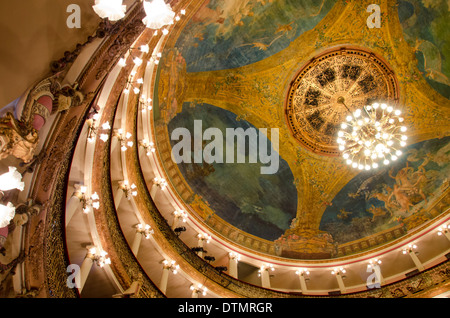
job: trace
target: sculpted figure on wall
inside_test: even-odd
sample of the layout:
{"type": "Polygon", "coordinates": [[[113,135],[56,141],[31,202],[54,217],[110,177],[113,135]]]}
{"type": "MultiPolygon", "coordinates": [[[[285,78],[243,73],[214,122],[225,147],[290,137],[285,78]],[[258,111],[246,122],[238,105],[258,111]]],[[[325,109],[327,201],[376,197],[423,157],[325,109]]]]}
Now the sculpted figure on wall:
{"type": "Polygon", "coordinates": [[[4,118],[0,118],[0,160],[6,158],[10,155],[12,155],[26,163],[30,162],[34,157],[39,138],[37,130],[31,127],[31,125],[22,123],[15,118],[12,113],[7,113],[4,118]]]}

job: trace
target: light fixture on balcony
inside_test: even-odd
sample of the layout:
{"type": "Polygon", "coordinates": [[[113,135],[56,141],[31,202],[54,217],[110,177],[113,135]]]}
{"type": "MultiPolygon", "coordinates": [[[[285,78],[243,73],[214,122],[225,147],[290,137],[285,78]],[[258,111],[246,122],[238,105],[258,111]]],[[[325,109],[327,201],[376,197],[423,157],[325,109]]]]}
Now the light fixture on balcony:
{"type": "Polygon", "coordinates": [[[156,150],[155,146],[153,142],[150,142],[146,139],[144,139],[139,142],[139,143],[144,149],[146,152],[147,156],[149,156],[156,151],[156,150]]]}
{"type": "Polygon", "coordinates": [[[86,121],[88,126],[87,139],[89,143],[91,143],[95,142],[95,136],[99,134],[100,132],[99,139],[105,142],[109,139],[109,134],[105,133],[111,129],[109,122],[106,122],[101,125],[101,128],[98,127],[97,123],[100,117],[98,113],[96,113],[91,118],[86,121]]]}
{"type": "Polygon", "coordinates": [[[200,240],[206,242],[208,244],[210,242],[211,238],[211,236],[206,233],[199,233],[197,236],[198,240],[200,240]]]}
{"type": "Polygon", "coordinates": [[[150,98],[146,98],[146,96],[145,95],[141,95],[140,100],[139,98],[140,108],[142,112],[143,113],[144,113],[148,110],[152,110],[152,99],[150,98]]]}
{"type": "Polygon", "coordinates": [[[111,21],[116,21],[122,19],[125,15],[126,9],[126,5],[123,5],[123,0],[95,0],[95,4],[96,5],[92,6],[94,10],[99,17],[103,19],[107,19],[111,21]]]}
{"type": "Polygon", "coordinates": [[[178,273],[180,266],[176,264],[177,263],[173,260],[171,261],[165,260],[163,260],[163,267],[164,269],[168,269],[172,271],[175,276],[178,273]]]}
{"type": "Polygon", "coordinates": [[[146,15],[146,17],[142,20],[146,27],[152,29],[159,29],[166,25],[172,24],[175,17],[175,13],[170,6],[163,1],[165,0],[157,0],[147,1],[143,0],[143,4],[146,15]]]}
{"type": "Polygon", "coordinates": [[[180,220],[184,223],[187,221],[188,214],[185,211],[181,210],[176,210],[172,213],[174,214],[174,218],[180,220]]]}
{"type": "Polygon", "coordinates": [[[341,267],[340,268],[336,268],[331,271],[331,274],[334,275],[338,275],[345,274],[346,272],[345,268],[341,267]]]}
{"type": "Polygon", "coordinates": [[[109,264],[107,265],[111,264],[111,261],[109,257],[107,257],[108,253],[95,247],[91,247],[89,250],[90,256],[97,264],[99,266],[102,268],[106,265],[109,264]]]}
{"type": "Polygon", "coordinates": [[[127,95],[130,91],[131,88],[135,94],[139,94],[140,90],[140,87],[136,86],[133,84],[137,84],[140,86],[143,84],[143,80],[144,79],[140,78],[135,81],[133,79],[136,74],[136,71],[132,71],[127,81],[125,88],[123,92],[127,95]]]}
{"type": "Polygon", "coordinates": [[[403,249],[402,253],[405,254],[414,252],[415,249],[417,249],[417,245],[413,244],[409,244],[407,247],[403,248],[403,249]]]}
{"type": "Polygon", "coordinates": [[[159,52],[155,54],[152,54],[150,58],[149,59],[149,63],[155,63],[153,64],[158,65],[160,61],[160,59],[162,56],[163,55],[159,52]]]}
{"type": "Polygon", "coordinates": [[[229,258],[233,260],[240,261],[241,258],[240,254],[233,252],[229,252],[229,258]]]}
{"type": "Polygon", "coordinates": [[[368,265],[367,266],[368,269],[371,269],[377,266],[381,265],[382,261],[381,260],[376,258],[377,259],[371,260],[370,260],[368,265]]]}
{"type": "Polygon", "coordinates": [[[190,287],[190,289],[193,293],[198,294],[200,294],[201,293],[204,297],[207,293],[207,288],[202,285],[203,284],[199,284],[195,285],[193,283],[190,287]]]}
{"type": "MultiPolygon", "coordinates": [[[[377,168],[381,163],[387,165],[391,162],[397,160],[402,153],[400,149],[406,145],[407,136],[403,134],[408,129],[401,124],[405,121],[401,116],[401,112],[386,104],[375,103],[364,107],[348,115],[345,122],[341,124],[341,129],[338,133],[337,143],[347,164],[360,170],[369,170],[377,168]]],[[[342,98],[337,101],[342,104],[349,110],[342,98]]]]}
{"type": "Polygon", "coordinates": [[[149,239],[154,232],[150,225],[146,224],[138,224],[136,227],[137,231],[145,236],[146,239],[149,239]]]}
{"type": "Polygon", "coordinates": [[[156,177],[153,179],[153,183],[158,186],[160,186],[161,190],[165,190],[165,189],[168,185],[167,181],[163,178],[156,177]]]}
{"type": "Polygon", "coordinates": [[[310,273],[307,269],[301,268],[295,271],[296,275],[302,276],[305,275],[309,275],[310,273]]]}
{"type": "Polygon", "coordinates": [[[94,209],[98,210],[100,207],[99,197],[97,193],[95,191],[91,196],[87,195],[87,187],[85,186],[80,186],[79,190],[75,191],[75,195],[79,198],[82,205],[82,209],[85,214],[89,213],[92,209],[94,209]]]}
{"type": "Polygon", "coordinates": [[[437,234],[440,236],[444,234],[447,234],[449,232],[450,226],[450,225],[444,225],[440,227],[439,226],[437,234]]]}
{"type": "Polygon", "coordinates": [[[132,196],[136,197],[138,193],[136,190],[137,186],[135,184],[129,185],[129,184],[128,180],[124,180],[119,182],[119,188],[124,191],[125,197],[129,200],[130,200],[132,196]]]}
{"type": "Polygon", "coordinates": [[[133,146],[133,141],[129,140],[132,136],[132,134],[128,132],[126,133],[124,133],[123,129],[119,128],[114,132],[113,136],[118,138],[119,141],[121,146],[121,151],[126,151],[128,148],[133,146]]]}
{"type": "Polygon", "coordinates": [[[261,265],[260,269],[258,271],[258,277],[261,277],[262,272],[265,271],[269,272],[270,271],[274,271],[275,269],[273,265],[271,264],[263,264],[265,265],[261,265]]]}

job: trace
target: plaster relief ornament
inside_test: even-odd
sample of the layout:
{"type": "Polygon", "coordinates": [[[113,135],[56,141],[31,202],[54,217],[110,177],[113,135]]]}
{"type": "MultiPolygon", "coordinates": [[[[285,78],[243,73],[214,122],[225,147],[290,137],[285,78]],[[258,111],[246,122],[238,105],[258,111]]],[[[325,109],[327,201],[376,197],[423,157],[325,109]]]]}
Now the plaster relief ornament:
{"type": "Polygon", "coordinates": [[[10,154],[26,163],[30,162],[34,157],[39,138],[37,130],[31,127],[29,123],[25,124],[14,118],[13,114],[8,112],[4,118],[0,118],[0,160],[7,158],[10,154]]]}
{"type": "Polygon", "coordinates": [[[54,106],[56,103],[57,109],[57,111],[60,112],[68,110],[69,108],[78,106],[82,103],[84,99],[84,95],[78,90],[77,91],[77,87],[76,83],[73,87],[69,86],[66,86],[62,88],[61,89],[58,93],[54,101],[54,106]]]}

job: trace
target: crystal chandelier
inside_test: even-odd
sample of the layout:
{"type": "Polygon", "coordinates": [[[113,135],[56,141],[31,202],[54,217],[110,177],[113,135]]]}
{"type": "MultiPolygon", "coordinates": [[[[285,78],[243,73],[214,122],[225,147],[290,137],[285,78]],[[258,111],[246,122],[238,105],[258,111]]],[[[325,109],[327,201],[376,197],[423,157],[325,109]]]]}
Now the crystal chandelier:
{"type": "Polygon", "coordinates": [[[144,9],[147,16],[142,20],[146,27],[152,29],[159,29],[165,25],[172,24],[175,16],[175,14],[169,5],[164,2],[164,0],[154,0],[150,1],[143,1],[144,9]]]}
{"type": "Polygon", "coordinates": [[[126,9],[126,5],[122,5],[122,0],[95,0],[95,4],[93,8],[97,15],[98,15],[103,19],[107,18],[111,21],[116,21],[122,19],[125,15],[126,9]]]}
{"type": "MultiPolygon", "coordinates": [[[[357,110],[347,117],[345,122],[341,124],[341,129],[338,133],[337,143],[347,164],[360,170],[369,170],[377,168],[381,163],[387,165],[391,162],[397,160],[402,153],[400,149],[406,145],[407,136],[403,134],[408,128],[402,125],[404,119],[401,115],[401,111],[385,104],[374,103],[357,110]]],[[[348,109],[343,100],[337,100],[342,104],[348,109]]]]}

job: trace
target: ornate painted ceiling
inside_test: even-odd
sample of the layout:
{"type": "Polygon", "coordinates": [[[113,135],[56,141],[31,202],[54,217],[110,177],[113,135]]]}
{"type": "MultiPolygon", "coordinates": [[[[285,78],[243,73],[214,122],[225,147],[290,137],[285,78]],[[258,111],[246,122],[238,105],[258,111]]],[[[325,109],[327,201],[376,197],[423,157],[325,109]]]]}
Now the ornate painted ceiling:
{"type": "MultiPolygon", "coordinates": [[[[145,12],[141,1],[127,0],[127,16],[114,23],[102,20],[94,31],[98,18],[92,13],[92,0],[84,0],[81,7],[90,23],[77,34],[87,41],[73,45],[73,51],[51,50],[57,57],[49,67],[49,57],[40,54],[35,66],[45,65],[49,75],[1,110],[2,157],[0,170],[14,165],[23,176],[26,188],[9,192],[1,200],[17,204],[16,215],[8,226],[0,229],[0,295],[7,297],[121,297],[137,285],[136,297],[169,298],[195,297],[191,288],[201,282],[208,290],[208,297],[411,297],[448,295],[450,233],[439,227],[448,226],[450,201],[449,186],[450,125],[448,40],[449,3],[444,0],[380,0],[375,7],[371,0],[166,0],[183,17],[167,27],[168,33],[156,32],[142,24],[145,12]],[[346,164],[335,141],[338,128],[348,113],[373,102],[385,102],[401,110],[407,132],[407,145],[394,163],[363,172],[346,164]],[[69,265],[83,267],[83,283],[75,288],[68,283],[69,265]],[[249,144],[243,148],[227,135],[237,131],[248,131],[249,144]],[[370,283],[373,261],[383,261],[378,288],[370,283]],[[100,268],[98,255],[91,255],[92,245],[109,257],[110,263],[100,268]],[[177,264],[177,276],[166,264],[177,264]],[[124,89],[139,84],[140,91],[124,89]],[[148,44],[148,53],[137,49],[148,44]],[[188,213],[178,219],[180,209],[188,213]],[[132,62],[138,55],[143,63],[132,62]]],[[[36,81],[32,71],[19,74],[36,81]]],[[[31,50],[20,54],[37,54],[31,50]]]]}
{"type": "Polygon", "coordinates": [[[332,258],[367,250],[410,233],[441,213],[432,209],[440,202],[448,202],[449,111],[448,92],[448,38],[445,32],[448,13],[446,1],[382,1],[381,6],[381,27],[368,28],[368,2],[362,1],[267,1],[247,0],[243,1],[204,1],[196,13],[189,18],[166,43],[155,84],[154,116],[157,145],[168,177],[188,210],[228,240],[261,252],[289,258],[309,259],[332,258]],[[348,113],[346,108],[336,100],[343,96],[351,112],[371,102],[384,101],[402,110],[408,130],[408,146],[399,160],[392,165],[368,172],[362,172],[346,165],[340,154],[335,141],[338,126],[348,113]],[[249,163],[249,153],[243,150],[247,163],[214,163],[202,162],[174,164],[171,159],[171,149],[177,143],[171,137],[174,130],[181,127],[189,129],[193,139],[203,137],[194,127],[194,120],[202,121],[203,129],[220,128],[225,139],[226,128],[277,128],[279,132],[279,154],[281,158],[278,171],[272,175],[259,174],[261,163],[249,163]]]}

